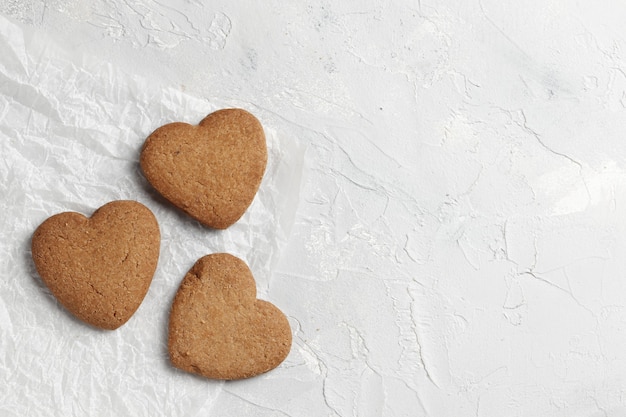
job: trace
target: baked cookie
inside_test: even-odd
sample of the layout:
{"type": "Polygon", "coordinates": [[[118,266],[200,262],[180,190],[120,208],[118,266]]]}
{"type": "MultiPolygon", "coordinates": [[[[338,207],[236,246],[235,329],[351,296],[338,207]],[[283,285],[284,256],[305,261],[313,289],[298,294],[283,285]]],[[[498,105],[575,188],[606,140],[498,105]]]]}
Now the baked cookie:
{"type": "Polygon", "coordinates": [[[229,380],[247,378],[266,372],[278,366],[286,357],[290,350],[292,339],[290,326],[284,314],[271,303],[256,299],[256,285],[251,272],[243,261],[229,254],[221,253],[206,256],[198,260],[184,278],[176,294],[170,314],[168,348],[172,364],[177,368],[209,378],[229,380]]]}
{"type": "Polygon", "coordinates": [[[160,233],[157,220],[149,209],[140,203],[132,201],[115,201],[102,206],[89,218],[75,212],[67,212],[51,216],[37,228],[32,239],[32,256],[37,270],[43,281],[62,305],[79,319],[91,325],[104,329],[115,329],[126,323],[138,308],[147,292],[156,269],[160,247],[160,233]]]}
{"type": "Polygon", "coordinates": [[[239,220],[252,202],[261,182],[267,164],[267,149],[265,137],[261,124],[253,115],[243,109],[224,109],[210,114],[196,126],[179,122],[164,125],[149,135],[143,146],[140,159],[140,164],[145,176],[155,189],[174,205],[205,225],[217,229],[224,229],[239,220]]]}

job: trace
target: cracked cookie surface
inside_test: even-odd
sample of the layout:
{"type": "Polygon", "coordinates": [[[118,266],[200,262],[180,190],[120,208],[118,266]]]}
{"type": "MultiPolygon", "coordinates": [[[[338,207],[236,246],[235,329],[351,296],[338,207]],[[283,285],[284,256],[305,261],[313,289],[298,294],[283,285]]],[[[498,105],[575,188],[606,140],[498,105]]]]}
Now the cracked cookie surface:
{"type": "Polygon", "coordinates": [[[148,208],[136,201],[113,201],[101,207],[89,218],[79,213],[71,212],[60,213],[45,220],[35,231],[31,245],[34,264],[42,280],[61,304],[76,317],[93,326],[104,329],[116,329],[128,321],[138,308],[147,293],[158,262],[160,246],[160,232],[156,218],[148,208]]]}

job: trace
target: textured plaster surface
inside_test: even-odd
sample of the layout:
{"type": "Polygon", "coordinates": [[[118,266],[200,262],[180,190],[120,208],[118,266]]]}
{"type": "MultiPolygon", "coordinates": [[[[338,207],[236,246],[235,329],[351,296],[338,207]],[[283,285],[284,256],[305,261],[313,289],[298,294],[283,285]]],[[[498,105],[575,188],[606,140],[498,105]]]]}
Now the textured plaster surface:
{"type": "Polygon", "coordinates": [[[116,0],[10,0],[0,3],[0,228],[0,415],[333,416],[478,416],[614,417],[626,415],[626,28],[626,3],[618,0],[599,2],[461,0],[276,2],[116,0]],[[28,239],[39,222],[61,210],[89,211],[117,198],[136,198],[150,206],[162,225],[162,258],[146,301],[127,325],[113,333],[91,332],[64,312],[39,280],[29,262],[28,239]],[[168,306],[185,271],[202,255],[225,250],[247,259],[256,278],[260,296],[278,305],[288,315],[295,340],[289,357],[278,369],[255,379],[231,383],[207,381],[171,369],[164,348],[168,306]],[[146,135],[163,123],[178,120],[198,123],[210,110],[240,106],[256,114],[269,132],[270,164],[259,195],[246,218],[225,233],[208,231],[176,212],[154,194],[137,171],[138,150],[146,135]]]}

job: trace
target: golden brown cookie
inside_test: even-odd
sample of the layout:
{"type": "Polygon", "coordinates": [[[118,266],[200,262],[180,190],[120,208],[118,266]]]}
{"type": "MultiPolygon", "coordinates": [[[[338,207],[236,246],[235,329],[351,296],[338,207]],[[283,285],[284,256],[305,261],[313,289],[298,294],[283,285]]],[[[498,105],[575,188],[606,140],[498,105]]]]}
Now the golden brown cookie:
{"type": "Polygon", "coordinates": [[[198,260],[184,278],[174,299],[170,315],[168,347],[171,361],[175,367],[210,378],[227,380],[247,378],[266,372],[278,366],[286,357],[290,350],[292,338],[290,326],[284,314],[271,303],[256,299],[256,286],[251,272],[243,261],[229,254],[221,253],[206,256],[198,260]]]}
{"type": "Polygon", "coordinates": [[[115,329],[127,322],[137,309],[146,295],[157,265],[160,247],[160,231],[155,217],[147,207],[135,201],[115,201],[102,206],[89,218],[75,212],[60,213],[49,218],[38,227],[32,238],[32,255],[36,269],[44,282],[62,305],[77,317],[87,323],[103,329],[115,329]]]}
{"type": "Polygon", "coordinates": [[[262,126],[253,115],[242,109],[225,109],[210,114],[196,126],[178,122],[165,125],[157,129],[146,139],[141,154],[140,163],[145,176],[155,189],[174,205],[205,225],[213,228],[224,229],[236,222],[244,213],[252,202],[261,182],[267,162],[267,147],[262,126]]]}

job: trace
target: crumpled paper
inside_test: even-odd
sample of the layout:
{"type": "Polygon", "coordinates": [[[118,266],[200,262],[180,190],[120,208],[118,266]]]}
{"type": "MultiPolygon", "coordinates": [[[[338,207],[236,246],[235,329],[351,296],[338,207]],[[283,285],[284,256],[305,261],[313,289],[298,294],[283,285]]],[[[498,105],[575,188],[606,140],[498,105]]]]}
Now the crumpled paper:
{"type": "MultiPolygon", "coordinates": [[[[175,121],[196,123],[213,110],[236,105],[190,95],[171,87],[162,87],[158,80],[125,73],[96,57],[77,56],[42,36],[28,31],[0,17],[0,162],[0,370],[0,416],[99,415],[151,415],[186,416],[209,411],[225,383],[199,378],[172,368],[167,357],[167,322],[171,301],[185,273],[199,257],[209,253],[228,252],[245,259],[256,277],[259,298],[272,300],[272,270],[290,233],[298,203],[304,151],[293,139],[280,135],[280,126],[265,125],[269,155],[267,171],[253,204],[240,221],[225,231],[209,230],[170,205],[153,190],[141,173],[138,162],[140,149],[146,136],[162,124],[175,121]],[[96,330],[78,321],[60,306],[36,274],[30,252],[30,238],[37,226],[52,214],[73,210],[88,215],[105,203],[120,199],[134,199],[150,207],[159,221],[162,237],[160,262],[144,303],[126,325],[113,332],[96,330]]],[[[283,379],[281,368],[245,383],[262,384],[283,379]]],[[[263,110],[247,108],[263,122],[263,110]]],[[[288,313],[288,306],[278,306],[288,313]]]]}

